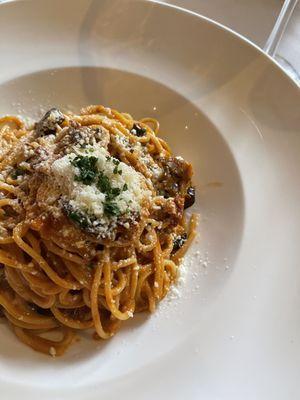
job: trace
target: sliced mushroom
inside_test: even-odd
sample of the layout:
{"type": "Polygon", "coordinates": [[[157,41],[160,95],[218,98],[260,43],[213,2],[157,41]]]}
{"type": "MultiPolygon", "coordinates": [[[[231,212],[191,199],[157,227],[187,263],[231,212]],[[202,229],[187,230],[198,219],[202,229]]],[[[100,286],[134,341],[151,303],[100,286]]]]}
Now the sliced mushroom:
{"type": "Polygon", "coordinates": [[[65,120],[64,116],[59,109],[55,108],[53,108],[46,112],[46,113],[36,125],[35,127],[37,135],[38,136],[44,136],[52,134],[56,134],[57,130],[57,126],[61,125],[65,120]]]}

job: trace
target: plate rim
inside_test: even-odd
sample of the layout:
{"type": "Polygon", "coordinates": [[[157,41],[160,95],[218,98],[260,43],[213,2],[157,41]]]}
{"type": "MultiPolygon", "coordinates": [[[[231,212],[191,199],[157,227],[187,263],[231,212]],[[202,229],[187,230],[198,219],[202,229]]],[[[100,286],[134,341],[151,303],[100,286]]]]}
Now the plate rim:
{"type": "MultiPolygon", "coordinates": [[[[297,83],[286,71],[276,59],[271,56],[267,53],[260,47],[254,42],[242,34],[223,24],[211,18],[204,15],[188,9],[184,7],[169,3],[167,3],[161,0],[131,0],[129,1],[141,2],[145,2],[157,4],[164,7],[172,8],[180,12],[186,13],[204,20],[210,24],[216,26],[222,30],[227,32],[236,37],[239,41],[244,42],[248,45],[255,49],[259,54],[263,56],[282,72],[285,77],[290,81],[297,90],[300,87],[297,83]]],[[[27,1],[25,0],[4,0],[5,2],[27,1]]]]}
{"type": "MultiPolygon", "coordinates": [[[[271,56],[267,53],[260,47],[254,42],[242,34],[225,25],[224,24],[204,15],[175,4],[167,3],[162,0],[126,0],[129,1],[138,3],[151,3],[157,5],[161,7],[170,8],[182,13],[188,14],[194,17],[200,18],[208,23],[208,24],[216,26],[222,30],[234,36],[241,42],[243,42],[257,51],[261,55],[275,66],[282,73],[285,78],[288,78],[289,82],[298,90],[300,87],[297,83],[286,71],[276,59],[271,56]]],[[[8,4],[26,2],[32,2],[37,0],[0,0],[0,7],[8,4]]]]}

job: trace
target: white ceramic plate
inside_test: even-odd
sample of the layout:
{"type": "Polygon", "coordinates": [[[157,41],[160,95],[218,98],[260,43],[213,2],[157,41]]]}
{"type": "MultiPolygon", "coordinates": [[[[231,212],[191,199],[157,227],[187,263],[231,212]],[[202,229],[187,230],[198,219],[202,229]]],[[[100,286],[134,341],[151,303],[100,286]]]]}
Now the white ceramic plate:
{"type": "Polygon", "coordinates": [[[3,3],[0,7],[0,114],[12,113],[38,116],[51,105],[75,109],[91,103],[101,103],[139,116],[155,116],[161,121],[162,133],[169,140],[175,151],[193,162],[198,195],[195,210],[202,214],[198,240],[190,251],[186,264],[189,270],[185,282],[174,299],[167,299],[153,316],[139,316],[129,323],[111,341],[98,344],[85,337],[62,358],[54,359],[34,352],[18,342],[4,324],[0,326],[0,386],[3,399],[158,399],[298,399],[300,395],[299,378],[300,348],[300,273],[299,263],[300,206],[300,91],[276,65],[256,48],[238,36],[209,20],[176,8],[145,1],[109,0],[33,0],[3,3]],[[223,185],[215,188],[210,182],[219,182],[223,185]]]}

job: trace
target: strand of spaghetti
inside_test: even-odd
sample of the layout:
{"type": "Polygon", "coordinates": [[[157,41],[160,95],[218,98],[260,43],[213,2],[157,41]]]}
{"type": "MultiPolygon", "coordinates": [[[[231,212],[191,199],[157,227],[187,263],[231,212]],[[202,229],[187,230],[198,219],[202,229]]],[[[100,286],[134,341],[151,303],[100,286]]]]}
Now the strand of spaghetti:
{"type": "Polygon", "coordinates": [[[76,290],[76,289],[80,289],[81,285],[74,282],[69,282],[59,276],[48,264],[41,255],[37,253],[28,245],[23,241],[20,235],[22,228],[22,224],[19,224],[14,228],[13,233],[13,237],[15,241],[22,250],[33,258],[39,265],[53,282],[63,287],[64,288],[76,290]]]}
{"type": "Polygon", "coordinates": [[[115,271],[119,270],[120,268],[124,268],[131,265],[136,262],[136,257],[134,256],[133,258],[133,256],[126,259],[115,262],[117,261],[113,261],[112,264],[112,269],[115,271]]]}
{"type": "Polygon", "coordinates": [[[141,297],[141,293],[145,282],[147,280],[148,276],[152,274],[152,265],[150,264],[147,265],[142,267],[140,267],[137,285],[136,293],[136,297],[137,303],[142,303],[143,301],[141,297]]]}
{"type": "Polygon", "coordinates": [[[15,187],[4,182],[0,181],[0,190],[3,190],[13,194],[16,194],[17,192],[17,188],[15,188],[15,187]]]}
{"type": "Polygon", "coordinates": [[[151,139],[156,147],[158,153],[162,155],[166,154],[165,153],[165,150],[162,145],[159,139],[160,138],[157,138],[153,133],[151,136],[151,139]]]}
{"type": "Polygon", "coordinates": [[[122,123],[123,124],[127,125],[128,121],[128,119],[124,113],[121,113],[116,110],[105,107],[101,105],[97,105],[95,106],[89,106],[81,110],[81,114],[83,115],[88,114],[88,115],[97,114],[104,114],[107,118],[116,119],[122,123]]]}
{"type": "Polygon", "coordinates": [[[177,278],[178,267],[177,266],[173,261],[168,259],[164,259],[163,264],[164,262],[164,270],[165,270],[169,273],[172,280],[176,280],[177,278]]]}
{"type": "Polygon", "coordinates": [[[19,118],[15,116],[7,115],[5,116],[0,118],[0,124],[11,123],[11,122],[15,123],[15,125],[19,128],[23,128],[24,126],[24,122],[19,118]]]}
{"type": "Polygon", "coordinates": [[[47,240],[43,240],[43,242],[47,248],[49,250],[55,254],[66,260],[79,264],[83,265],[83,259],[75,254],[69,252],[57,246],[52,242],[47,240]]]}
{"type": "Polygon", "coordinates": [[[140,252],[142,252],[146,253],[151,251],[156,247],[158,239],[156,232],[153,228],[152,230],[147,232],[147,236],[146,234],[149,243],[147,244],[142,243],[141,240],[141,235],[137,243],[137,247],[140,252]]]}
{"type": "Polygon", "coordinates": [[[56,319],[64,325],[68,326],[69,328],[81,330],[86,329],[93,327],[94,323],[93,319],[89,321],[85,321],[75,320],[71,318],[70,318],[61,312],[57,307],[53,306],[52,305],[51,310],[56,319]]]}
{"type": "Polygon", "coordinates": [[[130,114],[126,113],[120,113],[115,110],[105,107],[101,105],[92,105],[81,109],[81,114],[83,115],[100,114],[104,114],[107,118],[114,119],[116,118],[127,125],[133,120],[132,116],[130,114]]]}
{"type": "Polygon", "coordinates": [[[134,312],[136,303],[135,297],[136,295],[137,285],[138,281],[139,269],[137,265],[137,264],[132,267],[133,271],[131,272],[130,289],[129,293],[130,301],[130,305],[129,307],[132,313],[134,312]]]}
{"type": "Polygon", "coordinates": [[[31,289],[36,293],[40,295],[55,295],[61,292],[62,288],[50,280],[48,279],[47,275],[44,274],[44,272],[37,271],[33,271],[30,273],[28,273],[22,270],[22,274],[28,283],[31,289]]]}
{"type": "MultiPolygon", "coordinates": [[[[130,298],[134,301],[136,293],[138,281],[139,271],[139,267],[136,259],[135,263],[132,266],[131,274],[131,278],[130,285],[131,283],[130,290],[130,298]]],[[[132,307],[135,307],[135,303],[134,306],[132,307]]]]}
{"type": "Polygon", "coordinates": [[[85,288],[83,288],[82,293],[83,300],[85,304],[87,307],[91,308],[91,294],[90,290],[89,290],[85,288]]]}
{"type": "Polygon", "coordinates": [[[63,338],[59,341],[55,341],[46,339],[21,328],[14,326],[13,329],[17,337],[24,343],[33,349],[42,353],[55,356],[59,356],[63,354],[68,346],[69,346],[75,337],[75,333],[70,329],[64,328],[59,328],[63,335],[63,338]]]}
{"type": "Polygon", "coordinates": [[[145,286],[144,284],[143,290],[145,293],[148,299],[149,306],[149,310],[152,314],[155,310],[156,306],[156,302],[155,298],[156,298],[152,291],[148,281],[146,279],[145,286]]]}
{"type": "Polygon", "coordinates": [[[5,251],[0,249],[0,263],[1,263],[10,267],[26,271],[31,272],[33,269],[33,265],[29,264],[23,264],[14,259],[11,258],[10,254],[5,251]]]}
{"type": "Polygon", "coordinates": [[[21,297],[25,300],[31,303],[37,304],[40,308],[50,308],[54,304],[55,300],[55,296],[51,295],[45,296],[41,296],[32,291],[31,288],[24,284],[24,280],[22,280],[19,271],[8,267],[5,267],[5,274],[8,282],[12,289],[21,297]]]}
{"type": "Polygon", "coordinates": [[[40,254],[41,253],[41,249],[40,242],[31,232],[27,232],[26,237],[29,241],[29,242],[34,250],[35,251],[40,254]]]}
{"type": "Polygon", "coordinates": [[[163,280],[163,269],[164,265],[163,264],[162,253],[160,243],[157,239],[156,244],[156,245],[153,250],[154,268],[154,290],[153,288],[154,295],[156,299],[160,299],[162,294],[163,280]]]}
{"type": "Polygon", "coordinates": [[[14,240],[12,236],[6,236],[8,237],[0,238],[0,245],[3,244],[7,244],[14,243],[14,240]]]}
{"type": "Polygon", "coordinates": [[[143,174],[146,178],[150,178],[151,177],[151,173],[147,167],[138,156],[139,155],[135,152],[137,151],[130,152],[130,151],[119,144],[118,144],[116,140],[112,139],[112,141],[117,149],[118,149],[120,153],[119,159],[127,164],[131,165],[139,172],[143,174]]]}
{"type": "MultiPolygon", "coordinates": [[[[55,246],[59,249],[68,253],[78,256],[78,254],[76,253],[78,250],[74,244],[75,243],[67,243],[64,241],[62,241],[62,239],[60,235],[60,232],[54,231],[56,232],[51,232],[51,239],[47,238],[44,239],[47,240],[51,242],[53,246],[55,246]]],[[[80,254],[79,257],[81,257],[81,263],[84,262],[84,258],[80,254]]]]}
{"type": "Polygon", "coordinates": [[[113,117],[120,121],[120,123],[126,125],[124,126],[128,126],[132,123],[130,119],[129,121],[128,118],[122,113],[121,113],[114,109],[111,109],[111,114],[112,112],[113,117]]]}
{"type": "MultiPolygon", "coordinates": [[[[118,281],[118,284],[111,288],[111,292],[113,296],[117,296],[120,295],[126,286],[127,282],[126,274],[122,273],[124,272],[120,270],[119,269],[116,273],[118,281]]],[[[105,294],[104,292],[103,295],[105,294]]]]}
{"type": "Polygon", "coordinates": [[[103,268],[105,295],[106,301],[110,309],[112,314],[118,319],[123,320],[127,320],[133,314],[130,311],[122,312],[116,307],[111,289],[111,265],[110,261],[105,260],[104,263],[103,268]]]}
{"type": "Polygon", "coordinates": [[[85,303],[83,300],[79,302],[79,300],[77,304],[71,303],[69,304],[65,303],[61,303],[58,299],[55,304],[57,308],[62,309],[76,311],[74,310],[79,309],[87,305],[85,303]]]}
{"type": "Polygon", "coordinates": [[[86,266],[79,265],[69,261],[66,259],[64,259],[64,263],[67,268],[73,277],[84,287],[90,289],[92,284],[92,275],[90,269],[86,266]]]}
{"type": "Polygon", "coordinates": [[[83,300],[82,291],[79,292],[75,294],[71,294],[69,290],[65,290],[60,293],[58,297],[59,301],[59,306],[57,305],[58,308],[78,308],[84,306],[85,304],[83,300]]]}
{"type": "Polygon", "coordinates": [[[58,322],[53,318],[51,320],[43,321],[43,323],[33,323],[25,322],[21,320],[17,319],[12,316],[6,311],[4,311],[4,313],[6,317],[12,324],[21,328],[35,330],[39,330],[43,329],[46,330],[50,330],[58,326],[58,322]]]}
{"type": "Polygon", "coordinates": [[[189,228],[189,232],[187,241],[184,244],[171,258],[176,264],[178,264],[190,246],[196,235],[197,234],[196,229],[198,222],[198,217],[196,214],[192,214],[190,221],[189,228]]]}
{"type": "Polygon", "coordinates": [[[34,314],[28,310],[27,311],[23,310],[15,304],[12,304],[11,299],[7,298],[4,292],[0,292],[0,303],[10,315],[16,319],[20,320],[24,322],[32,323],[36,322],[37,324],[40,323],[42,324],[44,321],[49,322],[50,320],[52,321],[53,320],[49,317],[44,317],[38,316],[34,314]]]}
{"type": "Polygon", "coordinates": [[[11,176],[7,176],[6,179],[6,183],[15,187],[18,186],[19,183],[18,179],[13,179],[11,176]]]}
{"type": "Polygon", "coordinates": [[[164,298],[168,292],[171,284],[171,280],[167,272],[168,271],[164,271],[163,282],[163,287],[162,298],[164,298]]]}
{"type": "Polygon", "coordinates": [[[12,147],[14,148],[10,148],[8,152],[5,153],[5,157],[1,159],[0,166],[0,170],[4,171],[7,167],[11,167],[14,166],[17,162],[22,160],[23,154],[23,147],[25,142],[29,142],[33,140],[34,138],[35,133],[33,132],[26,132],[26,135],[24,135],[19,139],[17,144],[12,147]]]}
{"type": "Polygon", "coordinates": [[[18,275],[17,270],[14,269],[9,267],[5,267],[5,276],[10,286],[18,295],[24,299],[25,300],[30,302],[31,298],[29,291],[30,289],[25,287],[25,286],[21,280],[21,277],[18,275]]]}
{"type": "Polygon", "coordinates": [[[154,127],[153,129],[151,128],[152,131],[156,134],[158,133],[159,129],[159,124],[158,120],[157,120],[153,118],[144,118],[139,121],[147,125],[150,123],[151,125],[152,123],[154,127]]]}
{"type": "Polygon", "coordinates": [[[127,119],[129,121],[133,121],[133,117],[131,116],[132,115],[126,112],[122,112],[123,117],[127,119]]]}
{"type": "Polygon", "coordinates": [[[164,249],[162,250],[163,256],[165,259],[169,259],[172,251],[173,249],[173,238],[170,234],[167,238],[167,242],[165,243],[166,245],[164,249]]]}
{"type": "Polygon", "coordinates": [[[96,268],[93,282],[90,295],[90,300],[92,316],[93,317],[95,329],[99,337],[103,339],[107,339],[111,337],[112,333],[104,331],[101,321],[98,303],[98,291],[101,280],[102,272],[102,264],[103,263],[99,262],[96,268]]]}
{"type": "Polygon", "coordinates": [[[15,210],[18,212],[22,211],[21,210],[21,208],[19,204],[18,205],[18,200],[14,199],[4,198],[5,199],[0,199],[0,207],[6,206],[10,206],[15,210]]]}
{"type": "MultiPolygon", "coordinates": [[[[116,273],[118,279],[118,283],[113,287],[111,289],[112,296],[116,296],[120,294],[123,291],[127,284],[127,279],[126,274],[119,270],[116,273]]],[[[105,296],[105,289],[100,286],[99,289],[98,294],[102,296],[105,296]]],[[[105,287],[105,282],[104,285],[105,287]]]]}
{"type": "Polygon", "coordinates": [[[108,119],[108,117],[107,116],[95,115],[89,114],[91,115],[74,116],[74,121],[78,122],[83,126],[97,125],[101,125],[107,129],[114,134],[118,134],[120,132],[126,136],[130,136],[131,135],[127,128],[122,125],[118,120],[114,120],[108,119]]]}
{"type": "Polygon", "coordinates": [[[165,141],[161,138],[159,138],[159,140],[162,146],[166,151],[168,154],[169,155],[173,154],[172,153],[171,150],[169,146],[166,142],[167,141],[165,141]]]}
{"type": "Polygon", "coordinates": [[[86,107],[85,107],[80,110],[80,114],[83,115],[99,114],[103,114],[108,117],[112,117],[112,113],[111,108],[105,107],[102,105],[90,105],[86,107]]]}

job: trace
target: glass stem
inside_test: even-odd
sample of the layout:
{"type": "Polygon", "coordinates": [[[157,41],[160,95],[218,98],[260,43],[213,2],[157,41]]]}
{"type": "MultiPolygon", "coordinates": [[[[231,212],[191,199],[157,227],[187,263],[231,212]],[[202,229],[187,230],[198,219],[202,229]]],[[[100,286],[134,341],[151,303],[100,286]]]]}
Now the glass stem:
{"type": "Polygon", "coordinates": [[[289,20],[294,10],[294,9],[298,2],[298,0],[285,0],[285,1],[271,33],[264,47],[264,51],[272,57],[274,57],[279,44],[287,26],[289,20]]]}

